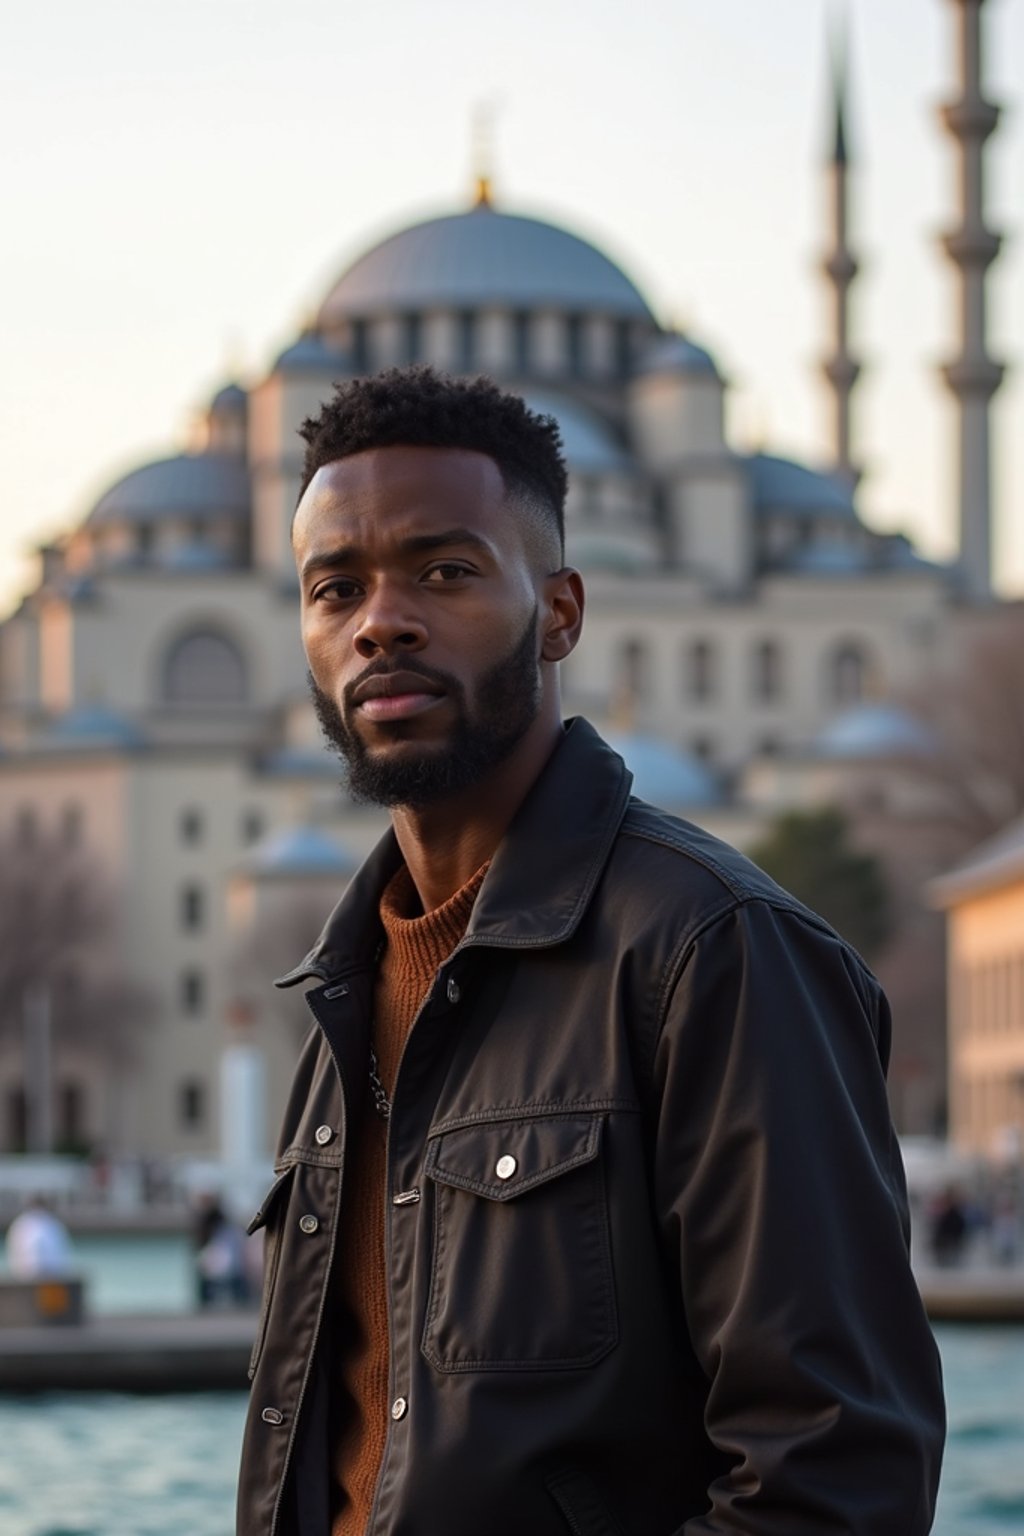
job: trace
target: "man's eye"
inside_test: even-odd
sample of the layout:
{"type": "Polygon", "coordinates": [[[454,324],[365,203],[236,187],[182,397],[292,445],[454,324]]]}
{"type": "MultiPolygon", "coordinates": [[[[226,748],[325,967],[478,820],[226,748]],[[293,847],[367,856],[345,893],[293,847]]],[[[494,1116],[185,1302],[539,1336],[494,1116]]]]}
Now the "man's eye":
{"type": "Polygon", "coordinates": [[[451,562],[444,562],[430,568],[426,575],[428,581],[436,583],[443,583],[453,581],[469,574],[469,568],[462,564],[451,562]]]}
{"type": "Polygon", "coordinates": [[[344,601],[349,600],[357,596],[360,590],[358,583],[349,578],[335,578],[317,587],[313,594],[313,600],[317,602],[327,599],[344,601]]]}

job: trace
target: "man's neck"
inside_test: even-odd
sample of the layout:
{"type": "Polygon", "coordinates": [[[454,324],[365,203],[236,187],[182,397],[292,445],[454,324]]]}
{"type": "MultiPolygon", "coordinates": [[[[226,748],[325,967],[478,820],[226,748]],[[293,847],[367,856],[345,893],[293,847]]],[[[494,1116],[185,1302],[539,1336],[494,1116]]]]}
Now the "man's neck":
{"type": "Polygon", "coordinates": [[[392,811],[392,822],[398,842],[425,913],[434,910],[464,886],[497,849],[515,815],[560,738],[560,721],[553,731],[538,735],[524,752],[499,765],[484,780],[452,798],[424,808],[398,807],[392,811]]]}

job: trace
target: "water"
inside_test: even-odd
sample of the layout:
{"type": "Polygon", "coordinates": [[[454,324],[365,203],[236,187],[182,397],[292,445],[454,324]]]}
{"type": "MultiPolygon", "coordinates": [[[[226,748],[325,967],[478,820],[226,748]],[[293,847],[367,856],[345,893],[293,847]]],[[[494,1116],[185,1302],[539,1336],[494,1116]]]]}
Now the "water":
{"type": "Polygon", "coordinates": [[[96,1315],[162,1313],[181,1313],[189,1310],[195,1305],[194,1248],[189,1234],[148,1234],[108,1235],[76,1235],[74,1242],[76,1270],[86,1277],[89,1312],[96,1315]]]}
{"type": "Polygon", "coordinates": [[[936,1328],[943,1360],[949,1426],[935,1536],[1003,1536],[1024,1531],[1024,1327],[946,1327],[936,1328]]]}
{"type": "MultiPolygon", "coordinates": [[[[0,1400],[0,1536],[232,1536],[235,1479],[245,1407],[244,1393],[133,1399],[114,1395],[60,1396],[0,1400]]],[[[942,1327],[937,1330],[946,1376],[950,1431],[934,1536],[1017,1536],[1024,1528],[1024,1327],[942,1327]]]]}

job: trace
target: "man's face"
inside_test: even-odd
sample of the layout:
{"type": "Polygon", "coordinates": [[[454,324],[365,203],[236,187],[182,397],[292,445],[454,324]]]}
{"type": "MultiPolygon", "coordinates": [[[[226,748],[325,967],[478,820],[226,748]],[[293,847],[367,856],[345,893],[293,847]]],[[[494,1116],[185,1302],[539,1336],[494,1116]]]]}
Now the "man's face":
{"type": "Polygon", "coordinates": [[[389,446],[350,456],[320,468],[299,504],[293,536],[302,592],[302,626],[314,700],[324,734],[348,762],[350,787],[356,796],[384,805],[422,807],[480,782],[490,770],[516,752],[537,721],[542,692],[538,622],[539,561],[529,554],[525,520],[507,502],[501,474],[492,459],[470,450],[389,446]]]}

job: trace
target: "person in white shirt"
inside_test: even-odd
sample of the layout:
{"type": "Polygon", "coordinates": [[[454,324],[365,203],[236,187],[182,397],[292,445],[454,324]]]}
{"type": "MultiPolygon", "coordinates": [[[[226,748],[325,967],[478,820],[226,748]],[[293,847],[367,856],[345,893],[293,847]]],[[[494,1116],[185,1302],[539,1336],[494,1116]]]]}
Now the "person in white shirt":
{"type": "Polygon", "coordinates": [[[35,1279],[68,1275],[73,1270],[73,1252],[67,1228],[40,1197],[34,1197],[12,1222],[6,1236],[6,1257],[9,1274],[20,1279],[35,1279]]]}

